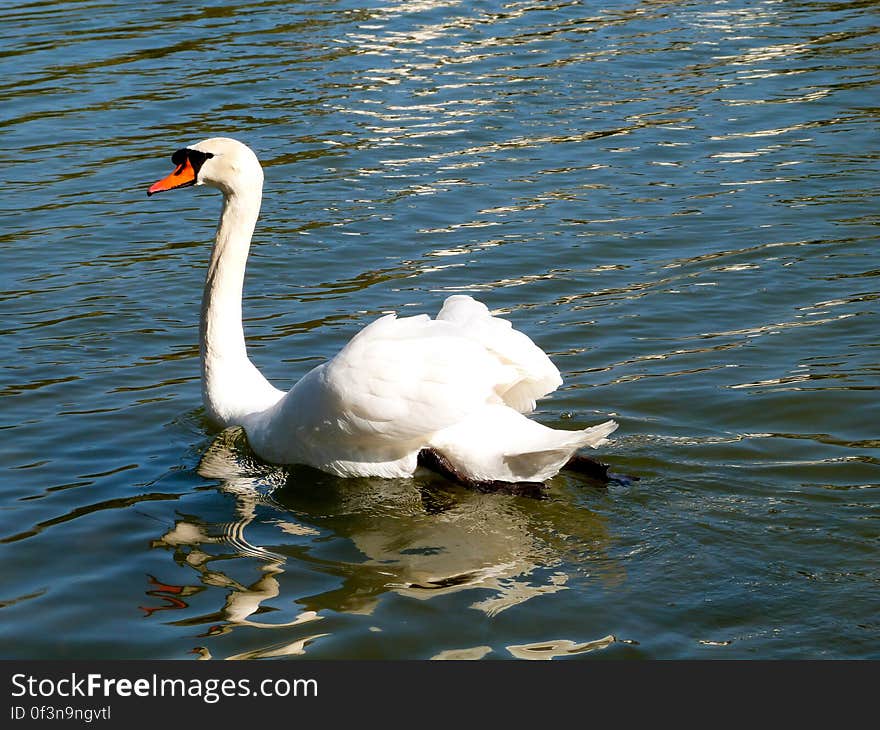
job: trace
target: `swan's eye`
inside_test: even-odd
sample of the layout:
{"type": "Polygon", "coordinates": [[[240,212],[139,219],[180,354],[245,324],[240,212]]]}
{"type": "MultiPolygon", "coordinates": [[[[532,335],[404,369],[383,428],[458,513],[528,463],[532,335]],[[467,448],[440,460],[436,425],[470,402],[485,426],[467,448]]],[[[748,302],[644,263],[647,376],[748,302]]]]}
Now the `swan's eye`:
{"type": "Polygon", "coordinates": [[[190,162],[197,176],[200,169],[206,160],[211,158],[215,155],[209,152],[204,152],[192,149],[188,149],[187,151],[190,162]]]}
{"type": "Polygon", "coordinates": [[[189,148],[180,148],[172,156],[171,161],[176,166],[183,165],[188,158],[196,174],[205,161],[213,157],[213,153],[201,151],[189,148]]]}

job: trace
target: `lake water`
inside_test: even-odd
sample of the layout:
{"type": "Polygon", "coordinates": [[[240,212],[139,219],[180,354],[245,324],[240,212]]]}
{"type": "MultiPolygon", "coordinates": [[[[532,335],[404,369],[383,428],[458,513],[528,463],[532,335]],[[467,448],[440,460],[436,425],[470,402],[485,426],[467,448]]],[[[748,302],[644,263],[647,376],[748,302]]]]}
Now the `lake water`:
{"type": "Polygon", "coordinates": [[[148,2],[66,1],[7,4],[0,22],[0,157],[2,161],[0,396],[0,656],[7,658],[880,658],[880,264],[878,258],[880,7],[876,1],[580,1],[148,2]],[[299,468],[284,472],[253,461],[237,433],[213,434],[203,417],[198,376],[198,316],[201,290],[220,200],[208,187],[146,199],[146,186],[167,174],[176,148],[215,135],[235,136],[255,148],[266,169],[265,195],[245,285],[245,325],[252,358],[275,384],[287,388],[382,312],[436,312],[448,294],[469,292],[512,321],[553,357],[566,381],[536,412],[542,423],[575,429],[613,416],[621,427],[600,454],[617,472],[640,477],[601,489],[574,474],[553,478],[543,499],[476,493],[427,474],[410,481],[342,480],[299,468]]]}

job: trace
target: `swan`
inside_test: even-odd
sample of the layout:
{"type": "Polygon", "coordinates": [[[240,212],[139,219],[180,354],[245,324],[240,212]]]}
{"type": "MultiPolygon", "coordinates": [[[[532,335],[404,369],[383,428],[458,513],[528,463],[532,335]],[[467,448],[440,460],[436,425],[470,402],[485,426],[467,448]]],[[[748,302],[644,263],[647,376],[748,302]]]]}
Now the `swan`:
{"type": "Polygon", "coordinates": [[[471,485],[543,483],[564,468],[585,462],[605,467],[576,454],[579,448],[600,446],[619,425],[612,420],[581,430],[552,429],[528,418],[537,401],[563,383],[558,370],[535,342],[468,295],[447,297],[436,317],[383,315],[356,334],[333,358],[306,373],[287,394],[271,385],[248,358],[242,322],[242,292],[249,247],[260,209],[264,176],[258,158],[248,146],[231,138],[217,137],[177,150],[172,156],[174,171],[148,188],[147,195],[191,186],[210,185],[223,192],[223,205],[206,275],[200,320],[200,357],[202,396],[208,418],[221,427],[242,426],[253,451],[261,460],[280,465],[307,465],[341,477],[410,478],[420,464],[471,485]]]}

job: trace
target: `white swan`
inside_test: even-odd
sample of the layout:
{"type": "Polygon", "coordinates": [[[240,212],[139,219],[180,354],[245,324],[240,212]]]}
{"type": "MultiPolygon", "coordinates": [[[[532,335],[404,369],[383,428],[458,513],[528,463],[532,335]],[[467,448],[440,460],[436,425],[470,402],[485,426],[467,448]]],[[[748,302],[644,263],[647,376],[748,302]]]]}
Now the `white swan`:
{"type": "Polygon", "coordinates": [[[278,464],[305,464],[339,476],[410,477],[416,470],[420,455],[430,454],[431,463],[465,482],[544,482],[566,465],[580,447],[599,447],[618,426],[613,420],[582,430],[557,430],[546,427],[522,415],[533,410],[537,399],[555,390],[563,382],[555,365],[531,340],[469,296],[450,296],[434,320],[425,315],[400,318],[391,313],[367,325],[332,359],[308,372],[287,394],[273,387],[248,359],[242,323],[242,290],[248,251],[261,204],[263,173],[257,157],[248,146],[229,138],[211,138],[173,153],[174,172],[150,187],[147,194],[205,183],[223,191],[224,202],[208,269],[201,310],[200,346],[203,399],[208,416],[222,427],[242,426],[254,451],[262,460],[278,464]]]}

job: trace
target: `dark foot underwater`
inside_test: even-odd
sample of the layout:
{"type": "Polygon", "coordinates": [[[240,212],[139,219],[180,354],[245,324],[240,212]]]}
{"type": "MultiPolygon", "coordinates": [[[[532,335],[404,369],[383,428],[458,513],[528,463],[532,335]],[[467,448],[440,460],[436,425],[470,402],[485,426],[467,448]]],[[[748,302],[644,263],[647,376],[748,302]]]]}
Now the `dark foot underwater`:
{"type": "MultiPolygon", "coordinates": [[[[447,458],[433,449],[422,449],[418,455],[418,465],[439,474],[450,481],[480,492],[498,492],[531,497],[542,497],[544,484],[540,482],[481,481],[469,478],[457,470],[447,458]]],[[[618,475],[610,472],[609,465],[576,453],[561,469],[587,476],[591,487],[606,488],[611,483],[629,485],[639,477],[618,475]]]]}

